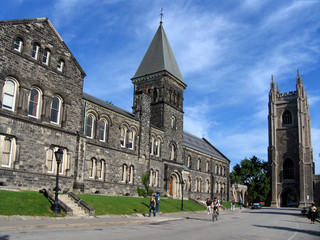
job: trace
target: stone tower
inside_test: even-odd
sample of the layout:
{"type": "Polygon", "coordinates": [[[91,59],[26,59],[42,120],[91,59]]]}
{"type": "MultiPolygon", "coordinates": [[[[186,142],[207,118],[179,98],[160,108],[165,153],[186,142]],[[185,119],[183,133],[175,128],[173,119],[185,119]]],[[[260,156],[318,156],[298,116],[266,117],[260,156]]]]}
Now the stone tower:
{"type": "Polygon", "coordinates": [[[183,92],[186,87],[177,63],[166,35],[161,22],[160,25],[141,63],[132,80],[134,87],[134,92],[133,113],[139,117],[142,111],[141,94],[148,94],[151,100],[150,107],[150,123],[151,125],[163,130],[165,132],[162,149],[164,154],[162,158],[176,162],[183,163],[182,151],[183,147],[182,143],[183,137],[183,92]]]}
{"type": "Polygon", "coordinates": [[[299,207],[308,206],[313,202],[313,177],[314,173],[313,152],[311,142],[311,127],[308,102],[303,83],[298,70],[296,82],[296,91],[292,92],[280,93],[278,86],[276,88],[273,78],[271,84],[269,95],[269,112],[268,121],[269,137],[268,160],[271,173],[272,194],[271,199],[271,206],[276,207],[282,207],[289,206],[294,203],[297,203],[299,207]]]}

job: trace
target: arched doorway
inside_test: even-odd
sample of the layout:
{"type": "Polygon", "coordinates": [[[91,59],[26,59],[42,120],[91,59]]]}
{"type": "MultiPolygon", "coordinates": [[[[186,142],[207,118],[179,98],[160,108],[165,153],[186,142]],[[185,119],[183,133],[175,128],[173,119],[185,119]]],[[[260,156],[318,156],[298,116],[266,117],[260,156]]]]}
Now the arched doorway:
{"type": "Polygon", "coordinates": [[[170,177],[169,188],[169,195],[173,197],[180,197],[181,188],[180,183],[180,176],[177,174],[179,173],[173,172],[170,177]]]}
{"type": "Polygon", "coordinates": [[[283,191],[281,195],[281,207],[297,207],[298,205],[298,197],[296,193],[292,188],[288,188],[283,191]]]}

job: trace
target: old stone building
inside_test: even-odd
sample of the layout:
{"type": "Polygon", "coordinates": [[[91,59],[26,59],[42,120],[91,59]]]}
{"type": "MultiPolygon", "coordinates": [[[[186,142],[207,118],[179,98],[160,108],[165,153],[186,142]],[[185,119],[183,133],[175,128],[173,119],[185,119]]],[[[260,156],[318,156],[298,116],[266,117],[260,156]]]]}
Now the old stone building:
{"type": "Polygon", "coordinates": [[[272,191],[271,202],[271,206],[278,207],[289,206],[296,203],[299,207],[308,206],[313,202],[319,202],[319,194],[315,194],[319,191],[319,175],[315,175],[313,156],[313,151],[311,143],[311,126],[307,96],[302,80],[298,71],[296,82],[296,91],[293,92],[281,93],[278,86],[276,87],[274,80],[272,79],[269,97],[269,137],[268,160],[271,172],[272,191]]]}
{"type": "Polygon", "coordinates": [[[0,155],[1,159],[0,174],[0,183],[9,187],[38,190],[42,188],[52,189],[55,183],[56,163],[54,152],[59,148],[63,150],[63,161],[59,170],[62,190],[69,189],[77,192],[94,193],[98,192],[110,195],[128,195],[135,196],[137,187],[141,187],[141,178],[144,173],[149,172],[149,185],[154,190],[173,197],[180,197],[182,182],[184,183],[184,196],[193,199],[203,199],[207,197],[220,196],[225,200],[229,198],[229,169],[230,161],[204,138],[199,138],[183,131],[183,94],[186,86],[161,23],[138,69],[131,80],[134,86],[134,91],[132,113],[126,111],[83,92],[83,84],[85,73],[47,18],[0,21],[0,155]]]}

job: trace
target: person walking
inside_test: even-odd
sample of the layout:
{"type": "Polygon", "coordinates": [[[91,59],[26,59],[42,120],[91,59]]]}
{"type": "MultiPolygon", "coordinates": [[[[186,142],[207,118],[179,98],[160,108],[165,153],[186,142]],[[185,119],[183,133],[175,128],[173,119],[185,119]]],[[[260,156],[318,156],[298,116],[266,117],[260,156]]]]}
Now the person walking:
{"type": "Polygon", "coordinates": [[[311,224],[314,224],[315,222],[315,220],[318,214],[317,212],[317,208],[313,202],[312,205],[309,210],[311,219],[311,224]]]}
{"type": "Polygon", "coordinates": [[[155,212],[156,207],[156,203],[154,195],[152,195],[150,200],[149,211],[149,217],[151,217],[151,211],[153,211],[154,218],[156,215],[156,210],[155,212]]]}
{"type": "Polygon", "coordinates": [[[242,205],[243,203],[242,198],[239,203],[239,205],[240,211],[242,209],[242,205]]]}
{"type": "Polygon", "coordinates": [[[232,199],[231,204],[231,210],[234,211],[235,207],[235,203],[232,199]]]}
{"type": "Polygon", "coordinates": [[[211,213],[211,207],[212,201],[208,198],[207,197],[206,203],[207,211],[207,215],[210,215],[211,213]]]}

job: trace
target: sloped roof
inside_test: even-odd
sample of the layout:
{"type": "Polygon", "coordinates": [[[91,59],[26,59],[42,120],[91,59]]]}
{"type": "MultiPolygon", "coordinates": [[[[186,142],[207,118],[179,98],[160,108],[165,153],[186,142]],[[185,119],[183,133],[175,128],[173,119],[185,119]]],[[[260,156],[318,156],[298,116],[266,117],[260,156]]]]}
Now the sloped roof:
{"type": "Polygon", "coordinates": [[[138,119],[133,114],[115,106],[111,104],[99,99],[88,94],[83,92],[83,99],[87,100],[101,106],[118,113],[133,119],[138,119]]]}
{"type": "Polygon", "coordinates": [[[191,148],[198,151],[212,156],[222,160],[226,160],[230,162],[230,160],[226,157],[217,149],[212,145],[204,138],[199,138],[189,133],[185,132],[183,134],[183,145],[187,147],[191,148]]]}
{"type": "Polygon", "coordinates": [[[166,35],[162,23],[160,25],[140,65],[133,78],[138,78],[150,74],[156,73],[164,70],[170,73],[182,82],[184,83],[184,81],[175,58],[169,42],[166,35]]]}

